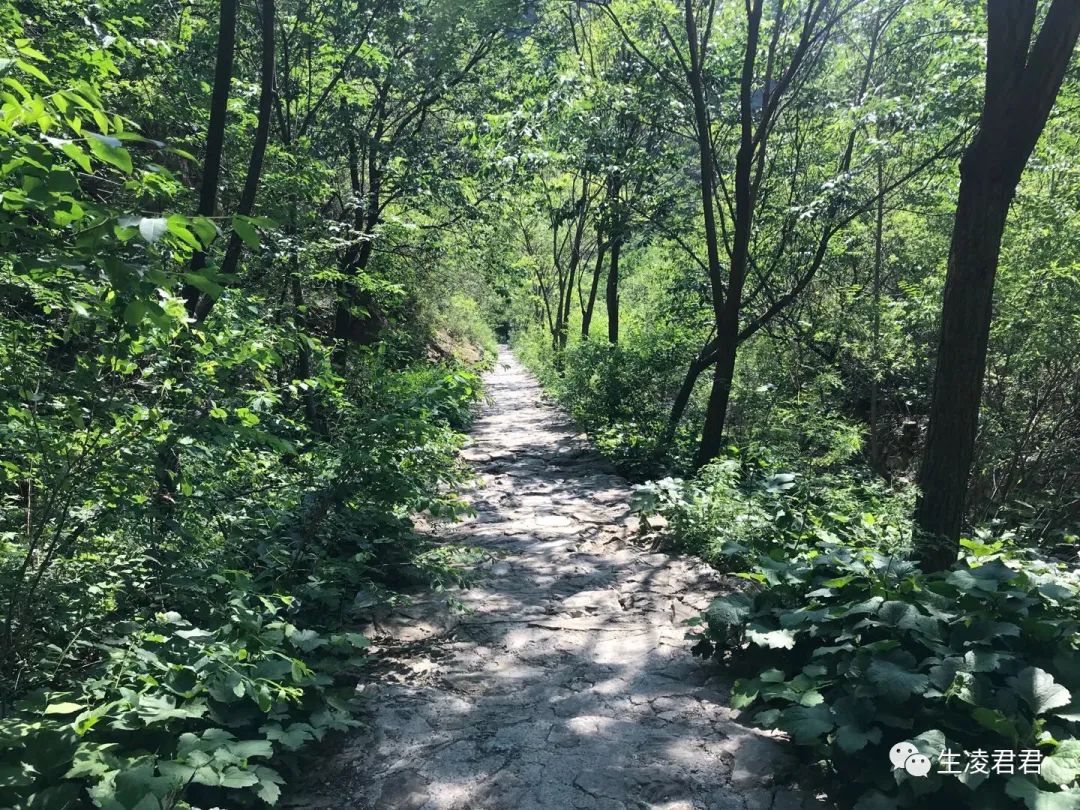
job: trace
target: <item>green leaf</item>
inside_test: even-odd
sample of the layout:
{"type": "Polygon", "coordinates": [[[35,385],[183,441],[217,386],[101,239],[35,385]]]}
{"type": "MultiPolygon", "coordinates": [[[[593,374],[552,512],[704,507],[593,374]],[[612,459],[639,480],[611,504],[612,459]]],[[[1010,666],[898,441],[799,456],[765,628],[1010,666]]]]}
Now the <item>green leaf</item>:
{"type": "Polygon", "coordinates": [[[260,781],[256,774],[251,771],[235,766],[229,766],[220,772],[217,784],[222,787],[235,789],[249,787],[258,785],[260,781]]]}
{"type": "Polygon", "coordinates": [[[184,280],[202,292],[206,293],[216,300],[223,294],[224,288],[212,280],[206,274],[189,272],[184,274],[184,280]]]}
{"type": "Polygon", "coordinates": [[[92,167],[88,153],[76,144],[71,142],[65,142],[61,147],[62,152],[77,164],[84,172],[88,174],[92,173],[92,167]]]}
{"type": "Polygon", "coordinates": [[[879,622],[906,630],[916,630],[933,637],[938,635],[938,624],[935,620],[920,613],[916,607],[911,603],[899,601],[886,601],[881,606],[874,618],[879,622]]]}
{"type": "Polygon", "coordinates": [[[1062,584],[1053,582],[1048,582],[1039,585],[1037,589],[1041,595],[1051,601],[1058,603],[1064,603],[1076,598],[1076,591],[1062,584]]]}
{"type": "Polygon", "coordinates": [[[829,708],[825,703],[810,707],[802,706],[792,706],[785,709],[781,712],[777,726],[789,733],[797,744],[806,745],[813,744],[834,728],[834,722],[829,708]]]}
{"type": "Polygon", "coordinates": [[[1080,810],[1080,791],[1074,788],[1057,792],[1052,792],[1039,790],[1033,782],[1021,776],[1014,776],[1006,783],[1006,792],[1010,797],[1021,799],[1029,810],[1080,810]]]}
{"type": "Polygon", "coordinates": [[[213,221],[206,217],[197,216],[190,219],[190,227],[200,241],[203,247],[209,247],[219,234],[217,227],[213,221]]]}
{"type": "Polygon", "coordinates": [[[990,672],[996,669],[1002,661],[1007,660],[1011,657],[1007,654],[989,650],[977,649],[979,650],[969,650],[964,656],[964,661],[966,668],[973,672],[990,672]]]}
{"type": "Polygon", "coordinates": [[[43,714],[48,715],[66,715],[80,712],[86,707],[81,704],[70,702],[60,702],[47,705],[43,710],[43,714]]]}
{"type": "Polygon", "coordinates": [[[137,300],[132,300],[125,308],[123,315],[124,321],[130,325],[135,326],[139,324],[145,317],[149,310],[149,306],[145,301],[137,300]]]}
{"type": "Polygon", "coordinates": [[[246,245],[252,248],[258,248],[261,241],[261,237],[249,218],[238,215],[234,215],[232,222],[233,229],[246,245]]]}
{"type": "Polygon", "coordinates": [[[1040,715],[1052,709],[1068,705],[1072,699],[1069,690],[1057,683],[1051,674],[1039,668],[1030,667],[1020,672],[1016,677],[1009,679],[1009,684],[1029,706],[1036,715],[1040,715]]]}
{"type": "Polygon", "coordinates": [[[357,649],[363,649],[369,647],[371,643],[370,639],[360,633],[352,632],[346,632],[344,637],[348,643],[357,649]]]}
{"type": "Polygon", "coordinates": [[[775,708],[762,711],[755,714],[753,719],[755,724],[767,728],[774,728],[780,715],[780,710],[775,708]]]}
{"type": "Polygon", "coordinates": [[[305,652],[309,652],[317,648],[326,644],[327,640],[319,635],[316,631],[308,629],[303,629],[295,632],[288,636],[290,643],[305,652]]]}
{"type": "Polygon", "coordinates": [[[964,593],[968,593],[978,590],[986,590],[991,591],[996,590],[996,584],[992,581],[981,581],[977,579],[967,570],[957,570],[950,573],[945,580],[964,593]]]}
{"type": "Polygon", "coordinates": [[[758,697],[759,693],[760,683],[757,679],[745,680],[740,679],[733,684],[730,700],[731,706],[736,709],[742,709],[751,705],[758,697]]]}
{"type": "Polygon", "coordinates": [[[836,741],[840,748],[847,753],[855,753],[869,744],[878,744],[881,739],[881,730],[877,726],[866,729],[849,724],[838,727],[836,741]]]}
{"type": "Polygon", "coordinates": [[[264,726],[259,730],[266,735],[267,739],[279,743],[289,750],[297,750],[314,737],[314,731],[311,726],[305,723],[294,723],[285,728],[278,724],[264,726]]]}
{"type": "Polygon", "coordinates": [[[133,165],[129,152],[119,144],[123,143],[118,139],[87,130],[87,143],[92,153],[100,160],[116,167],[128,174],[133,172],[133,165]]]}
{"type": "Polygon", "coordinates": [[[867,678],[888,697],[896,701],[902,701],[914,694],[920,694],[926,690],[929,684],[929,679],[927,675],[911,671],[890,660],[878,659],[872,662],[866,672],[867,678]]]}
{"type": "Polygon", "coordinates": [[[972,717],[982,726],[1006,738],[1015,738],[1017,734],[1017,727],[1001,710],[979,706],[972,711],[972,717]]]}
{"type": "Polygon", "coordinates": [[[261,758],[270,759],[273,755],[273,746],[269,740],[259,739],[251,740],[229,741],[225,743],[224,748],[231,754],[241,759],[261,758]]]}
{"type": "Polygon", "coordinates": [[[797,701],[800,705],[807,706],[812,706],[820,704],[825,700],[823,696],[817,689],[810,689],[797,696],[797,701]]]}
{"type": "Polygon", "coordinates": [[[185,217],[177,215],[172,215],[166,219],[168,231],[196,250],[201,250],[202,244],[196,237],[189,228],[190,221],[185,217]]]}
{"type": "Polygon", "coordinates": [[[38,79],[47,85],[51,85],[51,83],[47,76],[38,68],[36,66],[21,59],[15,59],[15,65],[24,72],[38,79]]]}
{"type": "Polygon", "coordinates": [[[937,760],[947,747],[947,741],[943,732],[937,729],[931,729],[920,733],[911,739],[920,752],[932,760],[937,760]]]}
{"type": "Polygon", "coordinates": [[[1053,753],[1043,758],[1041,768],[1041,775],[1046,781],[1056,785],[1068,785],[1075,781],[1080,774],[1080,740],[1074,739],[1067,739],[1060,742],[1053,753]]]}
{"type": "Polygon", "coordinates": [[[711,624],[722,626],[739,626],[745,622],[750,613],[752,601],[748,595],[738,592],[720,597],[711,602],[704,614],[711,624]]]}
{"type": "Polygon", "coordinates": [[[261,765],[255,768],[255,774],[258,780],[258,786],[255,792],[266,804],[275,805],[281,794],[280,785],[284,784],[284,781],[277,771],[271,768],[261,765]]]}

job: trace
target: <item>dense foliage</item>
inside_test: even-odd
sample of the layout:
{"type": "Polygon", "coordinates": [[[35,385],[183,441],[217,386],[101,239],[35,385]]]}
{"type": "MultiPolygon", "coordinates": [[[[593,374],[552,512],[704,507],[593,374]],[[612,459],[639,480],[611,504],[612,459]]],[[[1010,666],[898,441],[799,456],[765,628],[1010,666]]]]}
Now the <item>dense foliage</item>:
{"type": "Polygon", "coordinates": [[[720,598],[709,608],[698,651],[734,648],[756,672],[736,683],[731,704],[737,708],[762,707],[754,721],[786,730],[797,744],[814,747],[844,779],[859,808],[938,805],[1000,806],[1002,792],[1034,806],[1073,806],[1080,767],[1072,696],[1076,689],[1076,576],[1059,568],[1002,555],[1001,545],[967,541],[968,560],[947,574],[921,575],[909,562],[851,543],[819,543],[811,553],[760,556],[748,578],[762,584],[762,590],[720,598]],[[947,750],[956,753],[955,772],[921,779],[900,771],[891,776],[881,766],[895,740],[910,739],[934,762],[947,750]],[[1042,747],[1045,758],[1040,774],[1018,769],[1013,774],[964,772],[960,752],[1005,750],[1018,753],[1042,747]]]}
{"type": "MultiPolygon", "coordinates": [[[[356,20],[311,22],[302,7],[278,9],[277,20],[291,31],[278,48],[276,105],[285,122],[304,110],[308,136],[276,130],[268,148],[256,208],[243,200],[247,157],[256,147],[258,25],[275,5],[242,6],[236,78],[223,133],[223,178],[210,211],[196,201],[209,182],[207,124],[219,17],[211,4],[176,7],[68,2],[32,8],[2,3],[0,274],[0,481],[5,502],[0,522],[0,806],[161,808],[277,801],[287,754],[352,723],[353,687],[369,640],[355,631],[366,610],[411,588],[460,582],[468,554],[416,532],[411,518],[451,519],[465,508],[454,493],[467,474],[456,455],[493,341],[449,252],[457,235],[437,224],[446,201],[411,203],[402,196],[422,192],[414,177],[398,178],[393,210],[380,209],[377,234],[351,232],[358,206],[339,135],[348,129],[342,105],[373,105],[365,94],[372,83],[407,106],[409,78],[390,54],[417,46],[415,25],[441,25],[436,19],[384,25],[359,56],[315,48],[325,35],[349,36],[356,20]],[[333,331],[338,301],[363,287],[351,316],[365,321],[360,340],[339,341],[333,331]],[[291,44],[307,56],[303,86],[284,55],[291,44]],[[360,241],[380,247],[363,269],[352,254],[360,241]]],[[[454,161],[453,108],[436,125],[420,124],[367,166],[386,171],[422,140],[432,162],[454,161]]],[[[491,34],[482,15],[452,23],[463,39],[443,38],[422,71],[469,63],[464,53],[491,34]]]]}
{"type": "MultiPolygon", "coordinates": [[[[1059,94],[1042,130],[1019,127],[1035,150],[1026,162],[995,148],[1013,136],[989,134],[1029,101],[999,101],[1025,79],[987,69],[985,49],[1027,49],[1022,32],[1045,20],[1044,45],[1076,26],[1065,4],[1042,3],[1038,18],[994,0],[988,3],[611,3],[557,15],[548,22],[573,43],[554,58],[561,71],[550,98],[575,98],[538,118],[543,132],[602,129],[611,117],[651,148],[639,153],[614,139],[578,139],[578,152],[553,141],[551,169],[516,220],[518,260],[532,277],[508,295],[516,347],[548,388],[623,472],[642,482],[635,500],[648,538],[698,554],[748,581],[744,590],[718,601],[692,630],[698,653],[717,656],[743,673],[732,699],[756,723],[785,731],[822,766],[829,792],[844,807],[1078,807],[1074,717],[1077,506],[1078,268],[1071,242],[1075,217],[1074,67],[1041,84],[1059,94]],[[958,315],[947,310],[972,280],[946,282],[978,250],[961,227],[980,159],[1018,183],[1001,240],[985,356],[985,382],[975,401],[979,430],[967,447],[949,409],[969,407],[971,390],[934,374],[983,379],[965,328],[980,329],[974,304],[958,315]],[[1035,750],[1046,759],[1042,773],[938,775],[945,750],[1035,750]],[[966,501],[961,542],[942,547],[932,534],[944,519],[917,486],[920,467],[951,483],[948,505],[966,501]],[[912,777],[889,764],[889,749],[908,740],[933,763],[931,778],[912,777]],[[928,422],[941,421],[934,458],[972,456],[970,480],[928,465],[928,422]],[[581,317],[551,317],[576,286],[581,317]],[[593,290],[609,292],[592,312],[593,290]]],[[[995,230],[984,218],[974,233],[995,230]]]]}
{"type": "Polygon", "coordinates": [[[617,0],[579,3],[440,0],[206,0],[155,4],[131,0],[0,0],[0,806],[155,808],[272,804],[304,744],[355,724],[355,682],[370,641],[356,631],[373,606],[466,581],[475,554],[417,530],[465,512],[457,493],[470,474],[456,455],[498,338],[508,341],[601,449],[642,486],[634,503],[652,536],[742,575],[745,588],[717,602],[692,630],[697,648],[744,671],[732,699],[755,723],[784,730],[834,777],[838,800],[863,806],[1080,807],[1076,729],[1076,541],[1080,528],[1080,296],[1075,47],[1080,11],[1071,0],[745,0],[617,0]],[[947,749],[1037,749],[1047,757],[1041,775],[909,778],[888,768],[889,747],[906,739],[938,764],[947,749]]]}

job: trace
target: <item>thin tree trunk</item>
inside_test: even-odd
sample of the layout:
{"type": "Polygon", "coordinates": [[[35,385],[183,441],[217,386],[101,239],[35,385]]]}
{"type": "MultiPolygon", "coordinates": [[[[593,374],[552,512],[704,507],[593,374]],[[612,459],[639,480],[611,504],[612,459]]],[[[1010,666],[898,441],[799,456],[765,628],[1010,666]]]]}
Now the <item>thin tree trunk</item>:
{"type": "Polygon", "coordinates": [[[557,314],[557,329],[555,337],[555,345],[557,352],[565,349],[568,340],[569,322],[577,273],[581,260],[581,249],[588,212],[588,175],[582,177],[581,197],[577,202],[577,215],[571,240],[571,250],[566,277],[560,281],[559,310],[557,314]]]}
{"type": "Polygon", "coordinates": [[[715,360],[716,341],[711,339],[702,348],[695,359],[690,364],[683,381],[674,399],[661,446],[667,446],[673,439],[679,424],[688,405],[698,378],[715,360]]]}
{"type": "Polygon", "coordinates": [[[611,345],[616,345],[619,341],[619,296],[618,292],[619,276],[619,264],[621,248],[621,240],[617,237],[612,240],[606,291],[606,308],[608,324],[608,340],[611,345]]]}
{"type": "MultiPolygon", "coordinates": [[[[205,154],[201,181],[198,214],[205,217],[211,217],[215,215],[225,134],[225,125],[234,56],[237,8],[237,0],[221,0],[219,30],[205,154]]],[[[199,288],[189,283],[184,286],[182,293],[188,313],[194,316],[201,292],[199,288]]],[[[190,270],[197,273],[205,267],[206,257],[204,251],[196,251],[191,261],[190,270]]]]}
{"type": "Polygon", "coordinates": [[[561,268],[556,261],[559,276],[558,283],[558,298],[556,302],[556,307],[554,327],[552,331],[552,349],[555,354],[556,367],[561,368],[561,349],[563,345],[563,336],[566,330],[563,314],[566,295],[566,279],[561,268]]]}
{"type": "Polygon", "coordinates": [[[881,278],[883,255],[883,238],[884,196],[881,192],[883,184],[883,167],[880,157],[877,162],[877,173],[878,195],[875,223],[873,285],[872,369],[869,416],[871,465],[877,468],[880,462],[879,419],[879,396],[880,324],[881,278]]]}
{"type": "MultiPolygon", "coordinates": [[[[711,134],[702,69],[703,55],[699,51],[698,33],[693,0],[685,0],[685,24],[690,53],[690,63],[688,76],[693,102],[699,162],[700,186],[711,293],[715,318],[718,322],[722,317],[724,305],[724,284],[719,252],[719,243],[713,198],[715,175],[711,134]]],[[[751,124],[747,119],[744,129],[751,124]]]]}
{"type": "MultiPolygon", "coordinates": [[[[297,377],[301,380],[308,380],[312,374],[311,350],[308,341],[306,319],[304,315],[304,301],[301,282],[298,270],[295,266],[291,276],[291,284],[293,299],[293,317],[298,343],[297,366],[297,377]]],[[[320,434],[325,435],[325,428],[320,417],[314,395],[314,389],[310,386],[305,386],[302,396],[306,420],[311,428],[320,434]]]]}
{"type": "MultiPolygon", "coordinates": [[[[357,320],[352,311],[363,303],[373,304],[368,295],[366,302],[352,280],[367,268],[374,248],[374,232],[380,221],[382,201],[382,168],[380,164],[379,144],[385,131],[386,97],[388,91],[385,87],[380,90],[376,103],[378,123],[366,146],[366,191],[363,208],[357,207],[354,221],[360,242],[347,250],[343,263],[343,272],[348,277],[339,293],[335,315],[334,336],[336,344],[332,359],[339,368],[344,366],[347,357],[349,344],[357,329],[357,320]]],[[[359,154],[351,127],[349,131],[350,186],[358,203],[361,192],[359,168],[359,154]]]]}
{"type": "MultiPolygon", "coordinates": [[[[275,81],[275,56],[274,52],[275,20],[275,0],[262,0],[261,22],[262,54],[259,103],[257,125],[246,177],[237,210],[237,215],[250,216],[253,211],[261,175],[271,122],[275,81]]],[[[235,272],[243,249],[243,242],[234,230],[230,236],[220,273],[227,278],[235,272]]],[[[194,315],[197,322],[202,322],[214,306],[216,299],[205,293],[199,298],[194,315]]]]}
{"type": "MultiPolygon", "coordinates": [[[[755,64],[763,0],[754,0],[752,5],[748,4],[748,31],[740,88],[741,144],[736,155],[734,192],[735,202],[732,249],[725,297],[720,276],[716,228],[713,219],[712,182],[714,166],[700,75],[700,63],[691,73],[699,135],[699,151],[702,155],[702,173],[710,179],[702,184],[703,205],[706,213],[706,232],[717,335],[717,361],[704,422],[701,441],[695,464],[700,467],[715,458],[721,448],[737,353],[742,293],[748,261],[753,211],[752,179],[754,151],[752,96],[755,64]]],[[[688,34],[692,33],[691,3],[687,0],[688,34]]],[[[696,49],[692,44],[691,57],[696,59],[696,49]]]]}
{"type": "Polygon", "coordinates": [[[587,303],[582,316],[581,333],[582,339],[588,339],[590,335],[591,323],[598,291],[599,281],[602,274],[607,245],[603,242],[601,234],[597,233],[597,253],[587,303]]]}

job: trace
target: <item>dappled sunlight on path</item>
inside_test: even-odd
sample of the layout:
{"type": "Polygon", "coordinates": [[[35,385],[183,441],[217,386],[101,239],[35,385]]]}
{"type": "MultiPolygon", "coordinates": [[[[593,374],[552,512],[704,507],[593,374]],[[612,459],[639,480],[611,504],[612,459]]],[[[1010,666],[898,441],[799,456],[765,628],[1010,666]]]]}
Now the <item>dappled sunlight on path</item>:
{"type": "Polygon", "coordinates": [[[473,589],[453,595],[469,608],[463,612],[438,611],[435,601],[418,604],[375,628],[410,646],[405,674],[374,689],[366,728],[354,735],[290,804],[297,807],[450,810],[499,810],[662,808],[668,810],[793,810],[803,806],[801,796],[781,785],[790,763],[779,741],[734,722],[734,713],[723,705],[728,684],[716,671],[690,658],[682,621],[699,612],[723,586],[723,579],[698,560],[645,551],[628,542],[630,488],[582,439],[562,413],[544,402],[538,384],[505,348],[488,380],[490,402],[475,423],[465,457],[477,467],[481,481],[470,495],[478,515],[452,528],[449,538],[488,549],[493,556],[486,577],[473,589]]]}

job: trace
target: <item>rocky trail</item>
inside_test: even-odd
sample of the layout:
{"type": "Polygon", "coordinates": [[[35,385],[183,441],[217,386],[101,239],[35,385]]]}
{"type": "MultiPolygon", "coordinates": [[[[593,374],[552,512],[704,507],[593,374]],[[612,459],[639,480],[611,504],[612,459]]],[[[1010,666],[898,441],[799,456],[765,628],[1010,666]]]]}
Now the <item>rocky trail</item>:
{"type": "Polygon", "coordinates": [[[724,585],[723,579],[699,560],[648,551],[633,543],[628,505],[631,488],[587,444],[562,412],[545,402],[539,385],[505,348],[487,381],[489,402],[476,421],[464,456],[477,467],[479,482],[470,496],[478,515],[452,527],[448,538],[489,550],[492,563],[476,587],[453,594],[467,609],[450,611],[440,602],[417,603],[374,627],[377,644],[396,653],[401,666],[364,689],[372,695],[365,727],[348,738],[289,802],[291,807],[390,810],[611,810],[650,808],[670,810],[790,810],[819,805],[784,784],[792,766],[781,742],[736,722],[725,702],[730,683],[720,671],[691,658],[682,621],[699,612],[724,585]]]}

